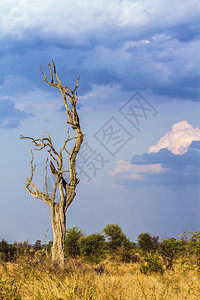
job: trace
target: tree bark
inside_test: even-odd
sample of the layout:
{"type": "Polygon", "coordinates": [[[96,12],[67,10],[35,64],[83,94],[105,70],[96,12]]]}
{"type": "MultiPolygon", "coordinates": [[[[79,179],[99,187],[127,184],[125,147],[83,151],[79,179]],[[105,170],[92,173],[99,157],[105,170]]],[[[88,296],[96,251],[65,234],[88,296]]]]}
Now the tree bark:
{"type": "Polygon", "coordinates": [[[53,237],[52,256],[52,262],[54,266],[59,266],[60,268],[64,268],[64,244],[66,232],[66,216],[64,211],[63,213],[63,207],[59,204],[61,203],[54,203],[54,204],[51,210],[51,218],[53,233],[53,237]]]}
{"type": "Polygon", "coordinates": [[[62,269],[64,268],[64,247],[66,232],[66,211],[69,206],[72,202],[76,194],[75,191],[76,184],[73,188],[67,185],[65,188],[65,184],[61,181],[59,185],[60,192],[61,198],[59,203],[54,202],[52,206],[51,207],[51,219],[53,234],[53,242],[52,251],[52,261],[53,265],[62,269]],[[64,195],[63,190],[64,188],[66,192],[66,196],[64,195]]]}

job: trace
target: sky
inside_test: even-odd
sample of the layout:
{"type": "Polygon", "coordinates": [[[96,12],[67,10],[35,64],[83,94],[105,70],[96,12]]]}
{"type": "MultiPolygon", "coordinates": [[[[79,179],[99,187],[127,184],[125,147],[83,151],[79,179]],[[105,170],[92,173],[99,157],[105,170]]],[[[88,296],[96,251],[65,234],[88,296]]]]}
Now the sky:
{"type": "MultiPolygon", "coordinates": [[[[176,236],[185,231],[200,231],[200,107],[199,103],[200,97],[200,4],[198,0],[176,0],[172,1],[160,0],[72,0],[0,0],[0,135],[1,139],[0,156],[0,199],[1,203],[0,216],[0,240],[4,238],[9,242],[29,240],[32,244],[38,239],[44,242],[44,234],[48,228],[47,241],[52,240],[52,234],[49,207],[42,201],[31,196],[25,188],[26,178],[30,176],[30,167],[32,143],[27,140],[20,140],[20,135],[41,138],[45,131],[49,133],[56,148],[60,150],[67,133],[66,114],[63,108],[62,98],[58,91],[44,82],[40,69],[41,65],[45,74],[49,76],[48,63],[54,60],[57,72],[63,84],[73,89],[79,74],[78,109],[82,130],[85,135],[83,144],[77,160],[77,172],[80,179],[75,198],[67,212],[67,228],[77,226],[86,234],[99,232],[108,224],[118,224],[132,241],[136,240],[139,233],[146,232],[163,238],[176,236]]],[[[34,152],[36,167],[34,182],[41,191],[44,187],[44,169],[47,152],[34,152]]],[[[48,171],[48,186],[51,192],[54,180],[48,171]]],[[[65,157],[66,169],[69,163],[65,157]]]]}

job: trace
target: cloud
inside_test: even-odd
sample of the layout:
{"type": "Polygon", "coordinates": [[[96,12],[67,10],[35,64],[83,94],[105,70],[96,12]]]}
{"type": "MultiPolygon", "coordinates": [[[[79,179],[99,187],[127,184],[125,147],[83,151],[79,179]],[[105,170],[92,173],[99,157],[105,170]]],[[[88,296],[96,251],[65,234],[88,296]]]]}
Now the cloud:
{"type": "MultiPolygon", "coordinates": [[[[199,60],[197,52],[200,43],[198,39],[193,40],[188,43],[183,43],[170,36],[155,36],[154,34],[148,37],[148,44],[141,36],[141,40],[128,37],[125,41],[122,33],[116,32],[119,39],[118,45],[106,45],[104,41],[97,41],[87,47],[72,48],[62,47],[55,41],[53,46],[48,43],[42,46],[39,41],[30,45],[24,45],[17,48],[23,53],[14,53],[8,54],[9,50],[5,53],[1,53],[0,59],[0,63],[2,67],[0,71],[0,82],[2,82],[1,95],[8,97],[12,97],[14,93],[20,93],[28,89],[38,88],[49,89],[47,85],[41,83],[43,79],[39,69],[41,63],[46,74],[49,74],[47,63],[53,58],[56,64],[61,80],[66,84],[73,87],[79,74],[81,75],[78,93],[83,96],[93,90],[94,85],[101,87],[118,85],[123,92],[128,91],[132,93],[136,91],[145,92],[148,90],[157,95],[164,95],[171,99],[177,98],[183,100],[198,101],[199,85],[199,70],[197,62],[199,60]],[[8,89],[11,85],[14,89],[8,89]]],[[[3,46],[0,52],[7,48],[3,46]]],[[[15,42],[13,46],[16,52],[15,42]]],[[[56,93],[53,89],[50,93],[56,93]]],[[[110,98],[112,100],[112,94],[110,98]]]]}
{"type": "Polygon", "coordinates": [[[116,162],[116,166],[114,170],[110,170],[108,174],[112,177],[117,175],[118,174],[124,174],[126,179],[133,180],[140,180],[144,179],[144,175],[147,173],[150,174],[154,174],[161,173],[163,170],[161,164],[157,164],[141,165],[134,165],[125,161],[126,160],[121,159],[116,162]]]}
{"type": "MultiPolygon", "coordinates": [[[[135,1],[129,0],[117,1],[113,0],[81,1],[60,0],[58,4],[55,0],[34,1],[18,0],[1,0],[0,5],[0,63],[2,67],[0,71],[0,82],[10,83],[9,77],[20,78],[13,91],[23,90],[22,80],[27,79],[28,84],[24,88],[39,87],[42,79],[39,69],[41,61],[44,67],[53,58],[60,73],[67,81],[67,85],[74,86],[78,75],[81,75],[79,95],[84,95],[93,90],[93,86],[119,85],[121,90],[133,92],[151,90],[154,94],[164,95],[170,98],[188,99],[192,101],[198,101],[199,86],[198,49],[200,42],[198,37],[199,11],[198,1],[194,0],[189,2],[185,0],[181,1],[177,0],[173,1],[173,8],[164,0],[157,1],[153,0],[135,1]]],[[[6,97],[12,96],[6,93],[6,97]]]]}
{"type": "Polygon", "coordinates": [[[21,121],[29,117],[34,116],[31,114],[20,110],[15,107],[15,103],[11,100],[7,99],[0,99],[0,128],[3,129],[9,129],[16,128],[20,126],[21,121]]]}
{"type": "Polygon", "coordinates": [[[27,36],[31,31],[41,36],[52,37],[59,39],[65,38],[67,40],[74,39],[76,43],[80,43],[84,40],[89,40],[94,33],[102,33],[102,38],[107,35],[107,30],[112,31],[123,29],[128,33],[128,28],[132,29],[132,34],[136,34],[141,30],[148,30],[157,27],[165,27],[170,28],[181,24],[198,18],[199,5],[197,0],[191,0],[189,4],[187,0],[173,0],[173,8],[164,0],[148,0],[138,1],[124,0],[120,1],[112,0],[107,1],[103,0],[89,1],[85,0],[81,1],[77,0],[60,0],[59,3],[55,0],[45,0],[41,2],[40,0],[31,1],[21,0],[2,0],[0,6],[1,34],[5,35],[8,34],[16,36],[21,40],[23,36],[27,36]]]}
{"type": "Polygon", "coordinates": [[[167,133],[164,137],[160,139],[161,142],[156,146],[149,147],[150,151],[141,155],[135,155],[132,159],[130,163],[123,160],[118,160],[114,170],[110,170],[109,174],[117,183],[122,184],[128,184],[126,183],[135,184],[141,183],[146,184],[158,184],[172,186],[194,184],[198,184],[200,180],[200,168],[199,164],[200,160],[200,139],[198,135],[200,131],[198,128],[194,128],[186,121],[175,123],[171,132],[167,133]]]}
{"type": "Polygon", "coordinates": [[[149,148],[148,153],[157,153],[162,149],[167,149],[171,152],[176,155],[181,155],[187,152],[189,147],[193,141],[200,141],[200,130],[197,128],[193,128],[193,126],[186,121],[182,121],[173,125],[172,129],[171,131],[166,133],[158,142],[158,143],[150,147],[149,148]]]}

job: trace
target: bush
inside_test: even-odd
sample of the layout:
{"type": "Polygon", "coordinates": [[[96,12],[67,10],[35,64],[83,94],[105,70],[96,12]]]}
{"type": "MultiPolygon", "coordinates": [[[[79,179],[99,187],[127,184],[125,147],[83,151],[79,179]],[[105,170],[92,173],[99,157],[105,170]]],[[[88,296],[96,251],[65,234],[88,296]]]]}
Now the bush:
{"type": "Polygon", "coordinates": [[[0,260],[1,260],[5,262],[10,261],[15,257],[16,253],[16,247],[11,244],[9,244],[6,240],[2,239],[2,241],[0,243],[0,260]]]}
{"type": "Polygon", "coordinates": [[[155,273],[163,273],[162,265],[160,261],[158,256],[156,255],[149,255],[151,256],[146,256],[144,259],[144,263],[140,265],[140,272],[146,275],[148,274],[155,273]]]}
{"type": "Polygon", "coordinates": [[[122,247],[119,252],[120,261],[124,263],[134,263],[139,262],[139,255],[138,257],[134,250],[129,250],[125,249],[122,247]]]}
{"type": "Polygon", "coordinates": [[[16,240],[13,245],[16,248],[17,256],[26,255],[24,254],[30,253],[31,246],[28,240],[26,241],[22,242],[24,243],[20,242],[16,242],[16,240]]]}
{"type": "Polygon", "coordinates": [[[33,248],[35,252],[36,251],[41,250],[42,249],[41,240],[36,240],[36,241],[33,248]]]}
{"type": "Polygon", "coordinates": [[[49,241],[49,243],[48,243],[46,248],[48,253],[51,253],[51,249],[53,245],[53,241],[49,241]]]}
{"type": "Polygon", "coordinates": [[[138,257],[133,249],[135,248],[135,244],[128,239],[127,239],[123,241],[122,245],[118,250],[116,253],[119,257],[120,261],[124,263],[136,262],[138,261],[138,257]]]}
{"type": "Polygon", "coordinates": [[[92,234],[85,237],[83,237],[79,240],[79,244],[81,252],[82,255],[87,259],[92,262],[93,262],[97,263],[101,261],[104,256],[105,237],[103,235],[96,233],[97,234],[92,234]]]}
{"type": "Polygon", "coordinates": [[[191,238],[189,242],[189,248],[191,253],[195,254],[200,257],[200,232],[194,232],[191,236],[191,238]]]}
{"type": "Polygon", "coordinates": [[[127,237],[123,242],[122,244],[122,248],[125,250],[133,250],[135,247],[135,243],[130,241],[127,237]]]}
{"type": "Polygon", "coordinates": [[[159,247],[159,237],[153,236],[152,236],[148,233],[143,233],[139,234],[137,239],[139,247],[142,251],[147,252],[155,252],[159,247]]]}
{"type": "Polygon", "coordinates": [[[163,240],[160,244],[160,249],[159,251],[163,259],[167,269],[173,269],[173,262],[181,253],[182,255],[185,249],[185,245],[184,241],[180,241],[175,239],[176,238],[168,238],[170,239],[163,240]]]}
{"type": "Polygon", "coordinates": [[[69,229],[68,229],[66,234],[65,243],[65,250],[64,248],[65,254],[66,256],[75,257],[79,256],[80,254],[80,248],[79,241],[82,236],[83,238],[83,234],[81,231],[78,227],[73,227],[69,229]]]}

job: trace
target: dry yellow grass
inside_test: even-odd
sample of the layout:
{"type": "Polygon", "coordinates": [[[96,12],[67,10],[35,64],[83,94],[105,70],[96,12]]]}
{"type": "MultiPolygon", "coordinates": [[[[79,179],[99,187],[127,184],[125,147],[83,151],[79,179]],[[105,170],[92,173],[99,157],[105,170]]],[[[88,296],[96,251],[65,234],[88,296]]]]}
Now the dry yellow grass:
{"type": "Polygon", "coordinates": [[[49,265],[44,261],[39,263],[31,264],[24,260],[14,263],[5,263],[0,265],[0,299],[50,299],[54,300],[63,299],[75,299],[87,300],[92,299],[103,300],[110,299],[114,300],[149,299],[155,300],[160,299],[175,299],[179,300],[184,299],[200,299],[200,277],[197,269],[175,266],[175,271],[167,271],[162,275],[145,275],[141,274],[138,263],[130,264],[125,264],[114,261],[104,261],[105,271],[101,276],[96,273],[91,265],[81,260],[71,260],[66,262],[66,268],[62,273],[51,269],[49,265]]]}

